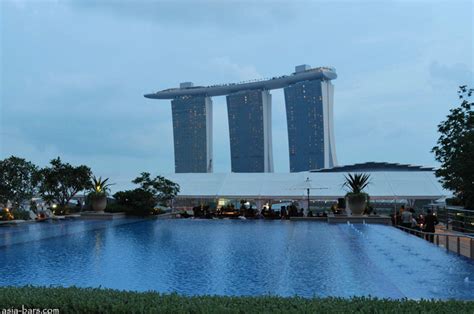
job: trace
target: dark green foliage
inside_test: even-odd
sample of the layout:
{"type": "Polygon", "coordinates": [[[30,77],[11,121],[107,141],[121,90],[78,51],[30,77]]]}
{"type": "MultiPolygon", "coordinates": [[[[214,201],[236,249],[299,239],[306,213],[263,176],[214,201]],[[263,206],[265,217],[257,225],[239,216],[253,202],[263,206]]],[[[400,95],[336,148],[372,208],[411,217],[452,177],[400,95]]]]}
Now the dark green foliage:
{"type": "Polygon", "coordinates": [[[17,209],[23,201],[31,199],[36,191],[37,183],[35,179],[35,175],[37,171],[37,167],[33,163],[29,162],[24,159],[13,156],[12,157],[0,161],[0,203],[6,205],[9,200],[12,204],[12,208],[17,209]]]}
{"type": "Polygon", "coordinates": [[[436,171],[436,175],[441,178],[441,182],[446,189],[452,190],[461,201],[466,208],[474,209],[474,110],[472,109],[474,103],[469,101],[474,91],[474,89],[468,89],[465,85],[460,87],[458,94],[461,101],[461,105],[451,110],[445,121],[441,122],[438,126],[438,132],[441,134],[436,145],[432,150],[435,155],[435,159],[441,163],[441,167],[436,171]]]}
{"type": "Polygon", "coordinates": [[[157,204],[166,205],[171,200],[172,200],[179,191],[179,185],[161,176],[158,176],[152,179],[149,173],[143,172],[140,177],[135,178],[132,182],[141,186],[133,190],[121,191],[114,194],[116,202],[108,211],[111,212],[123,211],[131,215],[135,215],[144,216],[158,214],[159,210],[154,209],[157,204]]]}
{"type": "Polygon", "coordinates": [[[39,183],[39,192],[45,201],[57,203],[60,206],[58,210],[62,211],[66,209],[69,202],[77,193],[90,187],[91,181],[90,182],[91,172],[89,167],[83,165],[75,167],[67,163],[62,163],[59,157],[50,161],[51,167],[46,167],[38,171],[37,176],[39,183]]]}
{"type": "Polygon", "coordinates": [[[37,213],[37,209],[38,209],[36,201],[32,200],[30,200],[30,210],[31,210],[35,213],[37,213]]]}
{"type": "Polygon", "coordinates": [[[363,189],[367,187],[370,183],[370,174],[358,173],[353,174],[349,173],[345,177],[346,181],[344,182],[343,187],[345,187],[349,189],[348,194],[358,194],[362,193],[363,189]]]}
{"type": "Polygon", "coordinates": [[[180,189],[179,185],[161,176],[157,176],[152,180],[150,174],[151,173],[143,172],[139,177],[135,178],[132,182],[140,185],[142,189],[149,192],[153,194],[156,200],[156,203],[164,206],[168,206],[170,201],[179,193],[180,189]]]}
{"type": "Polygon", "coordinates": [[[121,191],[114,194],[114,197],[116,201],[116,206],[121,206],[127,214],[142,216],[151,215],[156,204],[155,196],[149,191],[145,190],[141,188],[136,189],[132,190],[121,191]]]}
{"type": "Polygon", "coordinates": [[[355,297],[351,299],[335,298],[311,298],[291,297],[287,298],[270,296],[254,297],[208,296],[187,297],[174,294],[165,295],[154,292],[130,292],[105,289],[62,288],[24,287],[20,288],[8,287],[0,287],[0,304],[2,308],[31,308],[54,308],[59,309],[61,313],[472,313],[474,308],[474,301],[446,301],[424,300],[419,301],[407,300],[391,300],[361,297],[355,297]]]}
{"type": "Polygon", "coordinates": [[[108,202],[107,205],[106,209],[104,210],[105,212],[114,213],[122,213],[120,212],[128,213],[131,209],[125,205],[119,204],[116,202],[108,202]]]}
{"type": "Polygon", "coordinates": [[[11,210],[11,212],[12,216],[13,214],[14,219],[23,220],[28,220],[30,219],[30,215],[28,211],[23,210],[19,209],[15,209],[11,210]]]}
{"type": "Polygon", "coordinates": [[[446,198],[445,203],[446,201],[446,205],[451,206],[463,206],[463,202],[457,197],[453,197],[451,198],[446,198]]]}

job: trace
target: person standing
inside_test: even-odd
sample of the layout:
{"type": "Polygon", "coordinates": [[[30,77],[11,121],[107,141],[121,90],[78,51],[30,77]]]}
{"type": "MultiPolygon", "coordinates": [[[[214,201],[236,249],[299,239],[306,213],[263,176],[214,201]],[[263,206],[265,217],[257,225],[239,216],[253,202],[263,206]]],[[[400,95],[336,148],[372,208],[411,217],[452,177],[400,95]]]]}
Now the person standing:
{"type": "Polygon", "coordinates": [[[401,214],[401,224],[402,226],[407,228],[411,228],[412,218],[413,216],[411,212],[407,210],[404,210],[401,214]]]}
{"type": "MultiPolygon", "coordinates": [[[[430,233],[435,233],[435,224],[436,226],[439,222],[436,215],[435,216],[429,208],[427,211],[427,214],[424,221],[425,225],[424,231],[430,233]]],[[[434,235],[433,234],[429,234],[428,236],[427,234],[427,240],[433,243],[434,237],[434,235]]]]}
{"type": "Polygon", "coordinates": [[[404,210],[405,210],[405,206],[403,204],[398,211],[396,213],[394,219],[395,217],[395,221],[396,225],[401,225],[402,223],[402,221],[401,216],[404,210]]]}
{"type": "Polygon", "coordinates": [[[281,209],[280,213],[281,215],[281,219],[287,219],[287,211],[286,206],[282,206],[281,209]]]}

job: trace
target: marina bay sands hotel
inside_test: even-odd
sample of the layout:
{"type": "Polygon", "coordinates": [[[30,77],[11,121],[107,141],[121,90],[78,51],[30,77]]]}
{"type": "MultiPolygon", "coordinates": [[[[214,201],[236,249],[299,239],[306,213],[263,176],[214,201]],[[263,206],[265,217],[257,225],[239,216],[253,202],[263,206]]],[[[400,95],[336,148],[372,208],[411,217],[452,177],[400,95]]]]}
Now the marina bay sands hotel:
{"type": "Polygon", "coordinates": [[[155,99],[171,99],[173,126],[175,165],[175,173],[201,173],[213,171],[212,129],[212,96],[226,96],[229,127],[232,172],[273,172],[272,132],[271,117],[272,98],[269,90],[284,88],[289,146],[290,172],[297,172],[323,168],[331,168],[337,164],[334,136],[333,115],[333,98],[334,90],[331,82],[337,75],[334,68],[326,67],[311,68],[307,65],[296,66],[294,73],[273,78],[236,83],[207,86],[195,86],[190,82],[181,83],[179,88],[172,88],[145,95],[145,97],[155,99]]]}

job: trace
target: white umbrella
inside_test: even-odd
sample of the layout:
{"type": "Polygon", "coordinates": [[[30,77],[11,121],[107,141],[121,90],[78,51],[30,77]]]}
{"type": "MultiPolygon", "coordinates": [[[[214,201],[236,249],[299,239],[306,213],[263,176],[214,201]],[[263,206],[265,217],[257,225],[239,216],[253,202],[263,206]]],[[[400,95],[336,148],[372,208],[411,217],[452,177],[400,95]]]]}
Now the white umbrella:
{"type": "Polygon", "coordinates": [[[308,208],[307,209],[309,212],[310,200],[310,190],[321,190],[328,189],[327,187],[313,186],[312,181],[308,176],[306,179],[306,180],[301,183],[297,184],[291,188],[289,189],[294,190],[301,190],[306,191],[307,195],[308,208]]]}

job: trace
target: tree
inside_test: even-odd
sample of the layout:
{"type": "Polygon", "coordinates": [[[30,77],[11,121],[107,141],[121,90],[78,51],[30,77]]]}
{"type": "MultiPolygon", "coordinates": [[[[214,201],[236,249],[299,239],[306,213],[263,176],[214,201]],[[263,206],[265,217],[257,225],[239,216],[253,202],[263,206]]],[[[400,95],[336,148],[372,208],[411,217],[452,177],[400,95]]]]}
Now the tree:
{"type": "Polygon", "coordinates": [[[461,102],[460,106],[450,110],[446,120],[441,122],[438,126],[438,130],[440,134],[437,144],[432,150],[435,155],[435,159],[441,163],[440,169],[436,170],[436,174],[441,180],[443,187],[447,189],[452,190],[466,208],[474,209],[474,114],[473,107],[474,103],[469,101],[474,91],[474,89],[465,86],[460,86],[458,93],[461,102]]]}
{"type": "Polygon", "coordinates": [[[156,202],[166,207],[170,201],[179,193],[180,189],[179,185],[161,176],[156,176],[153,180],[149,172],[144,172],[140,174],[142,175],[133,180],[132,183],[139,184],[143,190],[147,191],[153,194],[155,198],[156,202]]]}
{"type": "Polygon", "coordinates": [[[67,163],[62,163],[59,157],[50,161],[51,167],[46,167],[38,171],[39,191],[44,200],[50,203],[53,202],[57,203],[63,212],[65,210],[70,200],[79,192],[90,187],[91,183],[90,179],[91,175],[91,169],[84,165],[75,167],[67,163]]]}
{"type": "Polygon", "coordinates": [[[37,166],[30,162],[18,157],[13,156],[0,161],[0,203],[6,204],[10,201],[13,209],[18,209],[23,201],[29,200],[34,196],[37,187],[37,183],[35,179],[35,175],[37,171],[37,166]]]}
{"type": "Polygon", "coordinates": [[[149,191],[143,190],[142,188],[138,188],[133,190],[119,191],[113,195],[117,202],[117,204],[123,206],[128,214],[143,216],[150,215],[152,212],[156,204],[155,196],[149,191]]]}

